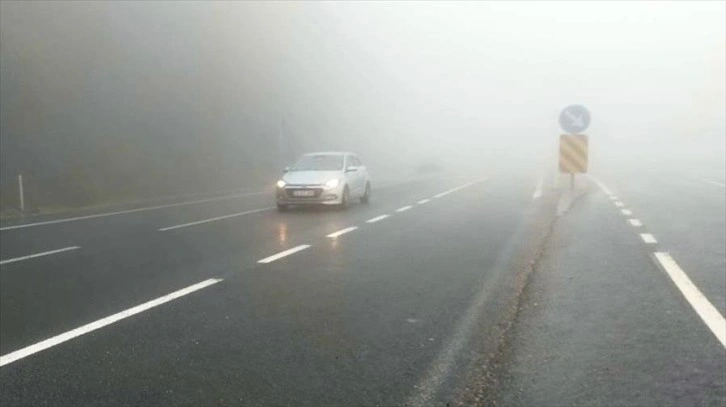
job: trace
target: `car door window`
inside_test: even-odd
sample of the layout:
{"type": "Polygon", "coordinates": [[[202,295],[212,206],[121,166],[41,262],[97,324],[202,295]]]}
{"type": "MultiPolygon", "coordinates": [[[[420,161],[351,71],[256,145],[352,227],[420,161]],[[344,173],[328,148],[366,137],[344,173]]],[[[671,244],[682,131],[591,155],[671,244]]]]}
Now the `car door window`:
{"type": "Polygon", "coordinates": [[[359,166],[360,164],[360,162],[355,158],[357,157],[349,156],[347,160],[347,163],[346,168],[355,167],[359,166]]]}
{"type": "MultiPolygon", "coordinates": [[[[352,184],[356,194],[360,193],[362,186],[362,178],[360,174],[360,170],[349,173],[352,184]]],[[[348,156],[348,163],[347,167],[359,167],[361,164],[357,157],[353,156],[348,156]]]]}

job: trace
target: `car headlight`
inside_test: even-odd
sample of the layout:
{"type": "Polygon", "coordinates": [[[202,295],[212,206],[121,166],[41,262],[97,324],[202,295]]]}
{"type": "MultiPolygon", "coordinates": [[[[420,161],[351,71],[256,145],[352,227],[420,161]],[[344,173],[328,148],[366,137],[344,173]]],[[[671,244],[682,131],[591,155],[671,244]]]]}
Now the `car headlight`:
{"type": "Polygon", "coordinates": [[[339,179],[332,179],[325,182],[324,187],[329,189],[337,187],[339,185],[340,181],[339,179]]]}
{"type": "Polygon", "coordinates": [[[278,188],[282,188],[286,186],[286,182],[282,180],[278,180],[276,184],[278,188]]]}

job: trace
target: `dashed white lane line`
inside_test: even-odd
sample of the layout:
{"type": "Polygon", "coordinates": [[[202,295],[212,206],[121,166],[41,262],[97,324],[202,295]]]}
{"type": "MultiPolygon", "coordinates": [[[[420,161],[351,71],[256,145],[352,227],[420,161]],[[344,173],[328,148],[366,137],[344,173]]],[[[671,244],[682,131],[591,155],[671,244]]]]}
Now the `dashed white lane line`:
{"type": "Polygon", "coordinates": [[[654,244],[658,242],[652,234],[645,233],[641,233],[643,234],[640,234],[641,239],[646,243],[650,244],[654,244]]]}
{"type": "Polygon", "coordinates": [[[483,181],[484,180],[475,180],[448,190],[435,195],[433,198],[440,198],[457,191],[483,181]]]}
{"type": "Polygon", "coordinates": [[[366,223],[375,223],[384,219],[388,218],[391,215],[385,214],[366,220],[366,223]]]}
{"type": "Polygon", "coordinates": [[[722,187],[726,187],[726,184],[716,181],[704,179],[702,181],[706,183],[713,184],[711,185],[716,185],[722,187]]]}
{"type": "Polygon", "coordinates": [[[396,212],[404,212],[412,208],[414,206],[410,205],[409,205],[396,209],[396,212]]]}
{"type": "Polygon", "coordinates": [[[172,226],[170,226],[158,229],[158,231],[165,231],[172,230],[185,227],[193,226],[205,223],[226,219],[234,217],[267,211],[275,208],[273,207],[266,207],[253,210],[238,213],[212,218],[202,220],[183,224],[172,226]]]}
{"type": "Polygon", "coordinates": [[[90,215],[47,221],[3,227],[0,227],[0,231],[38,226],[58,223],[69,222],[88,219],[111,216],[160,209],[181,206],[217,201],[228,199],[238,198],[269,193],[265,191],[257,192],[231,195],[219,197],[169,204],[138,208],[134,209],[105,213],[90,215]]]}
{"type": "Polygon", "coordinates": [[[622,209],[621,212],[623,215],[630,216],[633,214],[631,210],[626,209],[622,209]]]}
{"type": "MultiPolygon", "coordinates": [[[[692,307],[707,326],[720,342],[725,349],[726,347],[726,320],[706,297],[690,279],[673,258],[666,252],[654,252],[654,258],[656,261],[668,275],[692,307]]],[[[642,240],[647,243],[658,243],[652,234],[639,234],[642,240]]],[[[609,191],[605,185],[596,180],[603,192],[608,193],[609,191]]],[[[627,216],[633,213],[628,210],[624,209],[620,211],[627,216]]],[[[637,219],[630,219],[631,224],[637,219]]]]}
{"type": "Polygon", "coordinates": [[[430,202],[430,199],[423,199],[419,201],[418,200],[417,204],[422,205],[427,203],[430,202]]]}
{"type": "Polygon", "coordinates": [[[721,343],[724,348],[726,348],[726,320],[693,283],[672,257],[667,252],[657,252],[653,254],[658,262],[673,281],[682,294],[712,332],[721,343]]]}
{"type": "Polygon", "coordinates": [[[342,235],[353,231],[359,228],[355,226],[351,226],[332,233],[327,235],[327,237],[332,238],[336,238],[342,235]]]}
{"type": "Polygon", "coordinates": [[[620,201],[615,201],[614,204],[615,206],[620,208],[624,206],[624,203],[620,201]]]}
{"type": "Polygon", "coordinates": [[[277,260],[306,249],[312,246],[308,245],[299,245],[299,246],[283,251],[268,257],[262,259],[257,262],[259,263],[266,264],[277,260]]]}
{"type": "Polygon", "coordinates": [[[80,249],[78,245],[64,248],[48,251],[20,257],[3,260],[0,261],[0,265],[2,265],[21,261],[39,257],[46,256],[59,253],[73,250],[80,249]]]}
{"type": "Polygon", "coordinates": [[[7,365],[18,360],[60,344],[72,339],[99,329],[124,319],[148,310],[155,307],[217,283],[224,280],[212,278],[174,292],[104,318],[50,338],[2,356],[0,356],[0,367],[7,365]]]}
{"type": "Polygon", "coordinates": [[[599,180],[590,175],[589,177],[594,181],[596,182],[596,183],[604,193],[612,199],[613,198],[617,199],[617,197],[613,196],[613,195],[609,188],[605,185],[599,180]]]}
{"type": "Polygon", "coordinates": [[[642,224],[640,220],[636,219],[628,219],[629,222],[632,226],[637,227],[642,227],[642,224]]]}

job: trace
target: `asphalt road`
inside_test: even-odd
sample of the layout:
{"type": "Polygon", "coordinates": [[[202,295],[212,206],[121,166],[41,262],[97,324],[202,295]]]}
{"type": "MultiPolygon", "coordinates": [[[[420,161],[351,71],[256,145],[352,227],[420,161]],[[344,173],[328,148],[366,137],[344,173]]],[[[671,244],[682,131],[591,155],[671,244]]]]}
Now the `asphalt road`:
{"type": "Polygon", "coordinates": [[[689,179],[655,177],[648,182],[636,177],[622,177],[612,174],[613,183],[581,185],[581,194],[567,214],[558,220],[520,301],[520,311],[498,359],[496,390],[484,395],[491,404],[514,406],[549,405],[645,406],[721,406],[726,404],[726,326],[723,322],[723,296],[726,291],[726,265],[724,261],[724,191],[711,190],[689,179]],[[688,287],[673,284],[678,278],[667,258],[673,259],[705,297],[701,298],[688,287]],[[709,316],[703,301],[714,305],[709,316]],[[651,234],[652,240],[642,239],[641,234],[651,234]]]}
{"type": "Polygon", "coordinates": [[[40,219],[36,225],[2,224],[0,239],[0,405],[304,405],[589,404],[599,405],[712,404],[726,400],[725,347],[669,276],[660,269],[652,253],[666,250],[700,289],[723,321],[726,274],[724,267],[724,189],[715,184],[693,184],[693,190],[675,192],[670,184],[642,188],[617,172],[598,177],[607,194],[594,182],[582,180],[583,193],[564,216],[555,217],[564,196],[533,170],[430,177],[378,187],[371,205],[355,204],[347,210],[306,209],[280,213],[272,209],[270,191],[252,191],[185,204],[178,202],[150,209],[126,208],[115,214],[57,222],[55,218],[40,219]],[[659,243],[646,244],[621,210],[630,207],[659,243]],[[697,199],[674,200],[683,194],[700,194],[697,199]],[[534,303],[551,303],[542,314],[534,303]],[[566,355],[551,363],[551,354],[566,355]]]}

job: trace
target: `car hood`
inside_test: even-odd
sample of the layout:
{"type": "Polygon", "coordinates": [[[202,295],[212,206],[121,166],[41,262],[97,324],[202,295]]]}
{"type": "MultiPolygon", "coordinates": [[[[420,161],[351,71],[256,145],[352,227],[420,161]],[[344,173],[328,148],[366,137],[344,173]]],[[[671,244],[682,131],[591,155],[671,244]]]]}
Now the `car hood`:
{"type": "Polygon", "coordinates": [[[288,184],[295,185],[320,185],[331,179],[338,178],[342,178],[342,171],[290,171],[285,174],[282,179],[288,184]]]}

